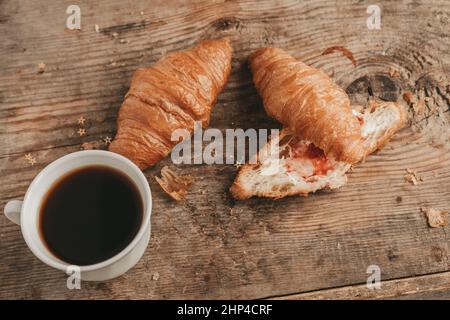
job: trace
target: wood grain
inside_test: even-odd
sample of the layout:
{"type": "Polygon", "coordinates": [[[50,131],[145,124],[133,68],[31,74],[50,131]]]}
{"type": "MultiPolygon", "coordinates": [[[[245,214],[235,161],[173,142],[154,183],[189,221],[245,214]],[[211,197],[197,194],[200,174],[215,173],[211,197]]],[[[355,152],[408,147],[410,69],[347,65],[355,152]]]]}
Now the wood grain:
{"type": "Polygon", "coordinates": [[[427,99],[429,107],[420,115],[410,110],[410,125],[395,136],[392,142],[349,173],[349,184],[333,193],[320,192],[307,198],[293,197],[276,201],[258,199],[236,203],[227,191],[238,169],[231,165],[184,165],[177,169],[197,179],[185,203],[173,203],[156,184],[154,177],[164,165],[171,165],[169,158],[145,172],[153,192],[152,239],[143,259],[123,277],[103,283],[82,283],[82,290],[67,290],[65,275],[44,265],[33,256],[22,239],[19,228],[0,215],[0,298],[134,299],[261,298],[287,295],[366,283],[366,268],[373,263],[381,267],[383,280],[425,275],[422,281],[447,281],[426,274],[449,272],[449,227],[430,229],[419,207],[450,208],[449,78],[450,60],[449,51],[450,3],[446,1],[379,1],[382,11],[382,30],[368,30],[366,25],[368,1],[332,1],[195,1],[186,3],[173,1],[78,1],[82,14],[82,31],[65,31],[66,3],[58,1],[21,1],[5,0],[0,2],[0,167],[0,207],[9,200],[22,197],[33,178],[44,166],[61,156],[80,149],[82,143],[114,135],[116,115],[135,68],[152,63],[168,52],[186,48],[205,38],[230,37],[234,50],[232,75],[212,114],[211,126],[223,130],[227,128],[271,128],[280,126],[265,115],[259,98],[253,86],[246,59],[254,49],[269,45],[282,47],[306,62],[327,72],[347,91],[354,103],[364,104],[371,95],[390,100],[401,99],[402,92],[411,91],[415,97],[427,99]],[[322,55],[331,46],[342,46],[351,51],[357,62],[356,66],[338,52],[322,55]],[[415,169],[424,180],[415,186],[404,181],[405,168],[415,169]],[[87,136],[77,136],[79,115],[87,119],[87,136]],[[23,158],[28,152],[38,160],[32,167],[23,158]],[[37,64],[46,63],[45,73],[38,74],[37,64]],[[94,32],[94,24],[99,25],[99,33],[94,32]]]}

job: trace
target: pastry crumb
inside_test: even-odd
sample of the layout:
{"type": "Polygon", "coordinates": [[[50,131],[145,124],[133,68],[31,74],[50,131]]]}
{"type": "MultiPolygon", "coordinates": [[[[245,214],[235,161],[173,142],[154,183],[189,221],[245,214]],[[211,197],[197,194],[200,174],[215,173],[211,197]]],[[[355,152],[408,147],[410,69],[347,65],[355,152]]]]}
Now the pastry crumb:
{"type": "Polygon", "coordinates": [[[160,275],[158,274],[160,273],[156,272],[154,274],[153,272],[152,279],[152,280],[157,281],[158,280],[160,275]]]}
{"type": "Polygon", "coordinates": [[[413,105],[413,109],[415,113],[419,115],[425,113],[426,109],[426,106],[425,101],[426,100],[420,99],[415,103],[413,105]]]}
{"type": "Polygon", "coordinates": [[[397,69],[393,67],[390,67],[389,71],[389,75],[392,77],[399,77],[400,75],[400,71],[397,69]]]}
{"type": "Polygon", "coordinates": [[[448,225],[448,210],[438,210],[440,209],[422,207],[421,210],[426,216],[430,227],[434,228],[448,225]]]}
{"type": "Polygon", "coordinates": [[[423,179],[422,178],[417,176],[417,172],[415,170],[408,168],[406,169],[406,173],[404,176],[405,181],[406,181],[413,184],[413,185],[417,185],[419,181],[423,181],[423,179]]]}
{"type": "Polygon", "coordinates": [[[156,180],[163,190],[172,198],[177,201],[185,200],[186,196],[187,190],[194,181],[193,177],[189,175],[181,176],[171,170],[168,166],[164,166],[161,170],[161,177],[155,176],[156,180]]]}
{"type": "Polygon", "coordinates": [[[38,70],[38,74],[39,72],[40,74],[45,72],[45,70],[46,64],[42,62],[40,62],[40,64],[39,62],[37,66],[38,70]]]}
{"type": "Polygon", "coordinates": [[[100,31],[99,25],[97,24],[95,24],[94,27],[94,31],[97,33],[101,32],[100,31]]]}
{"type": "Polygon", "coordinates": [[[102,141],[95,140],[93,141],[85,142],[81,145],[81,149],[84,150],[98,150],[102,149],[103,144],[102,141]]]}
{"type": "Polygon", "coordinates": [[[418,182],[416,178],[413,174],[405,174],[404,179],[405,177],[405,181],[406,181],[413,184],[413,185],[417,185],[418,183],[418,182]]]}

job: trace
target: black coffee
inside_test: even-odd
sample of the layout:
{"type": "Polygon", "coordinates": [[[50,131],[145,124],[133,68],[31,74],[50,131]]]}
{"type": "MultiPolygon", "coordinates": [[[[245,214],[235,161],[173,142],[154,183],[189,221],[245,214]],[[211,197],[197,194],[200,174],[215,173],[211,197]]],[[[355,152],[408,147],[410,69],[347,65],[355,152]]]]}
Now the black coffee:
{"type": "Polygon", "coordinates": [[[112,168],[104,166],[89,166],[72,171],[61,178],[51,187],[43,200],[40,211],[40,233],[49,250],[60,259],[68,263],[80,266],[94,264],[105,260],[115,255],[125,248],[136,235],[142,222],[143,210],[143,203],[137,187],[132,180],[122,173],[112,168]]]}

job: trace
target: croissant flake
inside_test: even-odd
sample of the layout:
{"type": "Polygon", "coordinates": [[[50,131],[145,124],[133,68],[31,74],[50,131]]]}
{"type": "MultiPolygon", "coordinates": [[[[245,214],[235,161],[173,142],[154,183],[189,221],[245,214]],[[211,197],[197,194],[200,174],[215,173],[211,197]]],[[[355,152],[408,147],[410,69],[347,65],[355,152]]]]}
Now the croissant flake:
{"type": "Polygon", "coordinates": [[[188,175],[181,176],[166,166],[164,166],[161,171],[161,178],[156,176],[154,177],[163,190],[172,198],[177,201],[180,201],[186,199],[187,190],[192,183],[194,182],[194,178],[192,176],[188,175]]]}

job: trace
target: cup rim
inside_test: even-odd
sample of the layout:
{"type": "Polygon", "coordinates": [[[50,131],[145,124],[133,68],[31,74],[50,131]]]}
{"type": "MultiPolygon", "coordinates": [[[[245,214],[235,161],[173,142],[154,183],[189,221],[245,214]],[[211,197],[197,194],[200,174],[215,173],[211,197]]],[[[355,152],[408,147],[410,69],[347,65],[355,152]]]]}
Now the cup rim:
{"type": "MultiPolygon", "coordinates": [[[[82,157],[90,155],[99,155],[114,158],[127,164],[131,170],[138,174],[138,182],[131,178],[126,172],[121,171],[136,183],[140,183],[144,188],[143,201],[147,206],[140,229],[131,242],[121,251],[115,255],[101,262],[89,265],[79,266],[81,272],[97,270],[108,266],[118,261],[130,252],[138,243],[142,238],[147,229],[152,227],[150,223],[152,210],[152,198],[150,186],[143,172],[131,161],[127,158],[119,154],[104,150],[84,150],[71,153],[61,157],[50,163],[42,170],[38,174],[33,180],[29,186],[23,200],[22,211],[31,195],[32,191],[38,184],[40,179],[57,166],[64,162],[70,161],[78,157],[82,157]]],[[[70,263],[60,262],[50,256],[45,254],[40,250],[36,246],[30,235],[25,231],[24,224],[24,219],[21,219],[21,228],[24,239],[30,249],[36,257],[46,264],[50,266],[63,271],[67,271],[67,267],[72,266],[70,263]]],[[[36,215],[40,214],[37,211],[36,215]]],[[[23,215],[21,210],[21,217],[23,215]]]]}

